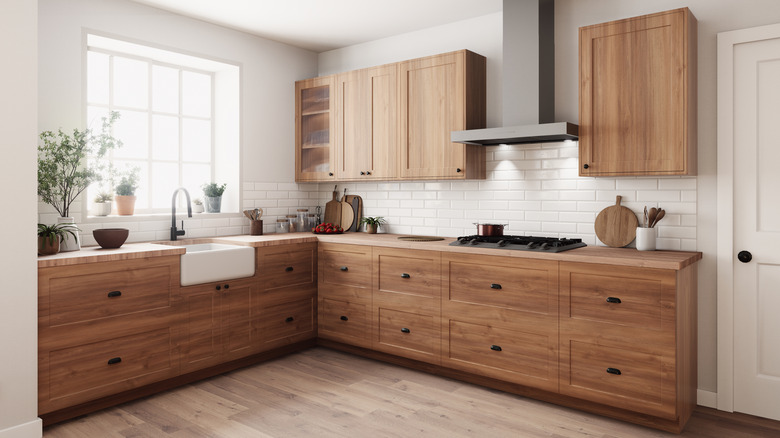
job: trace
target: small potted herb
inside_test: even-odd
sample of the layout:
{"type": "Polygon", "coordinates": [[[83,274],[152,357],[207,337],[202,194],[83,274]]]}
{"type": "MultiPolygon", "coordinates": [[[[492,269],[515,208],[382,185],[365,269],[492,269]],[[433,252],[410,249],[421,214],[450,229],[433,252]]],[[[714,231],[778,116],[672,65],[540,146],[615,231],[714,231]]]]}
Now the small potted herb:
{"type": "Polygon", "coordinates": [[[117,204],[117,214],[122,215],[133,215],[136,200],[135,191],[138,187],[139,183],[139,169],[136,167],[122,175],[120,181],[115,187],[115,200],[117,204]]]}
{"type": "Polygon", "coordinates": [[[211,182],[213,183],[204,184],[202,187],[204,195],[206,213],[219,213],[221,210],[221,203],[222,195],[226,188],[226,183],[221,185],[211,182]]]}
{"type": "Polygon", "coordinates": [[[383,217],[363,217],[359,222],[366,225],[366,232],[370,234],[376,234],[378,227],[387,223],[383,217]]]}
{"type": "Polygon", "coordinates": [[[101,192],[93,199],[94,208],[93,212],[95,216],[106,216],[110,214],[112,207],[112,203],[113,197],[110,193],[106,192],[101,192]]]}
{"type": "Polygon", "coordinates": [[[204,212],[204,208],[203,201],[199,198],[195,198],[192,202],[193,206],[192,207],[192,211],[195,213],[200,213],[204,212]]]}
{"type": "Polygon", "coordinates": [[[60,244],[68,235],[72,236],[74,240],[77,238],[76,231],[80,231],[75,225],[67,223],[59,223],[51,225],[47,225],[39,223],[37,232],[38,238],[38,255],[50,255],[57,254],[60,249],[60,244]]]}

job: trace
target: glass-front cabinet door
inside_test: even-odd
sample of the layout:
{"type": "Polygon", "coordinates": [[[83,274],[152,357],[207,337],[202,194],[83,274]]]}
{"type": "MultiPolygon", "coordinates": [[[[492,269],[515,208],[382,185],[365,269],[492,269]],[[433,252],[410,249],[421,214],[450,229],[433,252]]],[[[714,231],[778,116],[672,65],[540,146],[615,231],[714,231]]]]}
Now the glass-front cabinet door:
{"type": "Polygon", "coordinates": [[[334,146],[335,116],[334,112],[335,104],[335,76],[326,76],[296,82],[296,172],[295,179],[300,182],[313,181],[327,181],[335,179],[335,154],[334,146]]]}

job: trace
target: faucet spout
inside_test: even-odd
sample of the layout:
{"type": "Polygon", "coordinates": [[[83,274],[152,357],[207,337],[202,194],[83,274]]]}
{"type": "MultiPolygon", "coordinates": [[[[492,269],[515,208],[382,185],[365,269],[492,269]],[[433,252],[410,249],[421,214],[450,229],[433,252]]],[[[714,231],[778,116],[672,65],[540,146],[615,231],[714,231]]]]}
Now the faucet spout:
{"type": "Polygon", "coordinates": [[[176,241],[178,236],[182,236],[186,233],[183,228],[183,220],[182,223],[182,229],[177,231],[176,222],[176,206],[177,196],[179,191],[183,191],[186,197],[188,217],[192,217],[191,203],[190,196],[188,192],[184,187],[181,187],[176,189],[173,193],[172,200],[172,215],[171,238],[172,241],[176,241]]]}

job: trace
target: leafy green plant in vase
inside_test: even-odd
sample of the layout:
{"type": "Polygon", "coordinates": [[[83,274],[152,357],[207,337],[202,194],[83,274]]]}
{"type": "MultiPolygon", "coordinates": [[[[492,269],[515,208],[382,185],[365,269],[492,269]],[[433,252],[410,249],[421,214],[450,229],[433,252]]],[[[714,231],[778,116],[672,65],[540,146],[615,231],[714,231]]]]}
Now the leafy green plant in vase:
{"type": "Polygon", "coordinates": [[[205,209],[207,213],[219,213],[221,210],[221,204],[222,196],[226,188],[226,184],[219,185],[214,182],[202,185],[204,196],[205,209]]]}
{"type": "MultiPolygon", "coordinates": [[[[101,130],[97,133],[89,129],[82,130],[74,129],[70,135],[60,128],[57,132],[43,131],[39,136],[43,144],[38,146],[38,184],[37,193],[42,201],[53,206],[60,215],[59,223],[74,223],[70,210],[71,205],[83,191],[93,183],[101,181],[104,169],[107,165],[105,157],[110,150],[121,146],[121,142],[111,135],[111,129],[119,114],[111,111],[109,117],[103,118],[101,130]]],[[[79,250],[78,233],[67,233],[61,247],[61,251],[79,250]]]]}
{"type": "Polygon", "coordinates": [[[378,227],[387,223],[383,217],[363,217],[360,221],[361,224],[365,224],[366,232],[370,234],[376,234],[378,227]]]}
{"type": "Polygon", "coordinates": [[[99,192],[93,200],[93,214],[96,216],[106,216],[110,214],[112,207],[112,203],[113,197],[110,193],[106,192],[99,192]]]}
{"type": "Polygon", "coordinates": [[[203,201],[199,198],[195,198],[192,202],[192,209],[193,213],[200,213],[204,212],[204,208],[203,201]]]}
{"type": "Polygon", "coordinates": [[[38,255],[51,255],[56,254],[60,251],[61,243],[65,238],[69,236],[75,239],[79,230],[75,225],[67,223],[61,223],[49,225],[39,223],[37,232],[38,240],[38,255]]]}
{"type": "Polygon", "coordinates": [[[135,191],[138,187],[139,175],[139,168],[134,168],[122,175],[119,182],[115,187],[115,199],[118,215],[133,215],[136,200],[135,191]]]}

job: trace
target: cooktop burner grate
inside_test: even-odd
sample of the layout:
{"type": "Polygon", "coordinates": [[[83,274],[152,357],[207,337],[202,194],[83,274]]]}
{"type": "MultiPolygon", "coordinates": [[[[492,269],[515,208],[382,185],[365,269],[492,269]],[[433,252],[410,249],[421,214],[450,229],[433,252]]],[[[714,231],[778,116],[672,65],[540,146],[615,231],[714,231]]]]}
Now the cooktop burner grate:
{"type": "Polygon", "coordinates": [[[448,245],[455,246],[489,248],[505,249],[556,253],[568,250],[588,246],[579,239],[574,239],[547,237],[523,236],[484,236],[472,235],[459,237],[448,245]]]}

